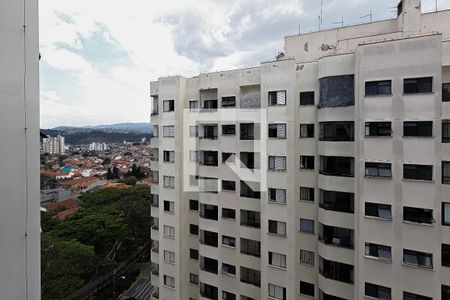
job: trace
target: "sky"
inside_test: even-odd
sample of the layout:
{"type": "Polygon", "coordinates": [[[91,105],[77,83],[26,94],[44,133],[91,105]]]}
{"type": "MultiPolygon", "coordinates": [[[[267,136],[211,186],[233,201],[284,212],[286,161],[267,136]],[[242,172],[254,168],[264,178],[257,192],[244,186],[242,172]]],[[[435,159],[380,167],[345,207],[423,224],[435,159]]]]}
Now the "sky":
{"type": "MultiPolygon", "coordinates": [[[[200,73],[260,65],[261,61],[273,60],[279,51],[283,51],[284,36],[301,33],[317,30],[320,11],[320,0],[142,0],[41,0],[39,12],[40,24],[40,43],[41,127],[97,125],[127,122],[149,122],[150,110],[149,82],[168,75],[196,76],[200,73]]],[[[374,21],[396,17],[395,8],[398,0],[323,0],[323,29],[341,26],[338,22],[343,18],[345,26],[370,21],[368,15],[371,10],[374,21]]],[[[422,12],[435,10],[436,0],[422,0],[422,12]]],[[[438,0],[438,10],[450,8],[450,0],[438,0]]]]}

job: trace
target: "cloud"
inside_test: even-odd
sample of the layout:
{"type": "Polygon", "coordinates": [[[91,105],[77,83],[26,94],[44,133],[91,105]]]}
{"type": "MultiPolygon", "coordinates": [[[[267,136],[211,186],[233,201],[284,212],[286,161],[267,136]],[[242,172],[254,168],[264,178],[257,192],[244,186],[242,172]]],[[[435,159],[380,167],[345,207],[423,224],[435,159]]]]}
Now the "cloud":
{"type": "MultiPolygon", "coordinates": [[[[81,125],[133,121],[149,121],[149,82],[162,76],[175,75],[194,76],[201,72],[254,66],[263,61],[274,59],[278,52],[283,50],[284,35],[297,34],[300,24],[302,32],[317,30],[320,11],[320,1],[292,0],[275,1],[271,0],[167,0],[163,1],[131,0],[126,2],[105,0],[41,0],[40,5],[41,99],[41,127],[51,127],[59,125],[81,125]]],[[[343,5],[339,0],[324,0],[323,15],[323,28],[340,26],[333,23],[341,20],[343,15],[345,24],[364,22],[369,18],[359,18],[372,10],[374,20],[393,17],[392,7],[396,6],[398,0],[349,0],[343,5]]],[[[435,0],[423,0],[422,10],[434,9],[435,0]]],[[[450,0],[440,0],[439,9],[450,8],[450,0]]]]}

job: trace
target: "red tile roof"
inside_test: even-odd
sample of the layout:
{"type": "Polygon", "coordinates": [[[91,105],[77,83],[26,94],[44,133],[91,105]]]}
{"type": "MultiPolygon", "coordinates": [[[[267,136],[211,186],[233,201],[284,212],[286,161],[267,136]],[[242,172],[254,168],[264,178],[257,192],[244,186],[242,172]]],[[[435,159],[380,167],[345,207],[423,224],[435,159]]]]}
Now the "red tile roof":
{"type": "Polygon", "coordinates": [[[55,210],[56,209],[60,207],[65,207],[66,209],[77,208],[79,205],[79,201],[74,199],[67,199],[58,202],[49,204],[43,206],[49,211],[55,210]]]}

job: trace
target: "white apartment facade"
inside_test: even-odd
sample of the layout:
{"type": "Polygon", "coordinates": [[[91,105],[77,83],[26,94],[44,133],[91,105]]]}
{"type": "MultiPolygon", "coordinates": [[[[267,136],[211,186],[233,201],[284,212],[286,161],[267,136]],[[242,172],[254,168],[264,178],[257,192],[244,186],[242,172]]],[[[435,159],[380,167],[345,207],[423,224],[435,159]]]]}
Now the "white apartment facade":
{"type": "Polygon", "coordinates": [[[150,235],[155,245],[152,251],[154,296],[160,299],[325,299],[450,299],[450,126],[450,10],[421,15],[419,0],[403,0],[399,5],[399,15],[396,19],[287,37],[284,54],[275,61],[262,63],[260,67],[203,74],[192,78],[166,77],[149,84],[153,105],[152,122],[155,126],[155,137],[150,141],[154,152],[151,168],[154,174],[152,216],[155,222],[150,235]]]}
{"type": "Polygon", "coordinates": [[[65,139],[63,136],[59,135],[55,137],[51,137],[43,138],[42,147],[42,151],[43,153],[56,154],[64,154],[65,150],[65,139]]]}
{"type": "Polygon", "coordinates": [[[15,0],[1,0],[0,6],[0,137],[1,141],[0,150],[0,298],[11,300],[27,300],[40,299],[40,242],[39,143],[39,94],[38,1],[32,0],[19,1],[15,0]]]}

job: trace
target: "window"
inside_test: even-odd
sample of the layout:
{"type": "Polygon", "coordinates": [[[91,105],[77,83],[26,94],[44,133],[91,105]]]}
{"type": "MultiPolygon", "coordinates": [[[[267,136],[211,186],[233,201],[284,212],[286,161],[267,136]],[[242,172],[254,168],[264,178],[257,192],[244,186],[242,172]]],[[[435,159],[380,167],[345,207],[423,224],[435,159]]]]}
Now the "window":
{"type": "Polygon", "coordinates": [[[169,126],[163,126],[163,137],[174,137],[175,135],[175,126],[171,125],[167,125],[169,126]]]}
{"type": "Polygon", "coordinates": [[[271,202],[275,203],[279,203],[283,204],[286,203],[286,191],[285,189],[269,188],[268,191],[268,201],[271,202]]]}
{"type": "Polygon", "coordinates": [[[203,125],[203,139],[211,139],[216,140],[218,137],[218,126],[216,125],[203,125]]]}
{"type": "Polygon", "coordinates": [[[222,299],[225,300],[236,300],[236,295],[232,293],[226,291],[222,291],[222,299]]]}
{"type": "Polygon", "coordinates": [[[306,92],[300,92],[300,104],[301,106],[310,105],[314,105],[314,91],[308,91],[306,92]]]}
{"type": "Polygon", "coordinates": [[[431,77],[425,77],[421,78],[410,78],[404,79],[403,84],[404,90],[404,94],[426,93],[430,93],[432,92],[432,88],[433,78],[431,77]]]}
{"type": "Polygon", "coordinates": [[[382,163],[370,162],[366,162],[365,165],[365,176],[376,177],[381,177],[388,178],[392,177],[391,167],[391,163],[382,163]]]}
{"type": "Polygon", "coordinates": [[[236,239],[233,237],[223,235],[222,238],[222,244],[230,247],[236,247],[236,239]]]}
{"type": "Polygon", "coordinates": [[[312,220],[300,218],[299,224],[299,228],[300,232],[309,233],[315,234],[314,233],[314,220],[312,220]]]}
{"type": "Polygon", "coordinates": [[[253,211],[247,210],[242,210],[241,208],[240,215],[240,224],[244,226],[259,228],[260,228],[260,212],[253,211]]]}
{"type": "Polygon", "coordinates": [[[205,110],[216,110],[218,106],[217,103],[219,101],[215,100],[204,100],[203,103],[203,105],[202,109],[205,110]]]}
{"type": "Polygon", "coordinates": [[[190,259],[198,260],[198,250],[194,249],[191,248],[189,254],[190,259]]]}
{"type": "Polygon", "coordinates": [[[171,238],[175,238],[175,228],[171,226],[165,225],[163,227],[164,236],[167,237],[171,238]]]}
{"type": "Polygon", "coordinates": [[[365,95],[367,96],[382,95],[387,95],[391,94],[391,80],[384,80],[382,81],[371,81],[365,82],[365,95]]]}
{"type": "Polygon", "coordinates": [[[224,107],[235,107],[236,105],[236,97],[234,96],[229,96],[225,97],[222,97],[221,106],[224,107]]]}
{"type": "Polygon", "coordinates": [[[261,275],[260,271],[240,266],[240,281],[246,283],[254,285],[259,287],[260,286],[261,278],[260,280],[261,275]]]}
{"type": "Polygon", "coordinates": [[[442,184],[450,184],[450,162],[446,161],[443,161],[442,164],[442,184]]]}
{"type": "Polygon", "coordinates": [[[319,101],[318,108],[329,107],[344,107],[353,106],[355,101],[355,87],[354,89],[355,84],[354,75],[352,74],[350,75],[342,75],[323,77],[319,79],[320,89],[319,97],[319,101]]]}
{"type": "Polygon", "coordinates": [[[268,166],[268,170],[275,171],[285,171],[286,169],[286,157],[284,156],[269,156],[268,166]]]}
{"type": "Polygon", "coordinates": [[[432,179],[433,170],[433,166],[429,165],[422,165],[404,164],[403,167],[403,177],[404,179],[415,180],[422,180],[431,181],[432,179]]]}
{"type": "Polygon", "coordinates": [[[270,252],[268,253],[269,265],[280,267],[283,268],[286,268],[286,255],[274,252],[270,252]]]}
{"type": "Polygon", "coordinates": [[[191,272],[189,276],[190,280],[190,283],[197,285],[199,284],[199,279],[198,275],[192,273],[191,272]]]}
{"type": "Polygon", "coordinates": [[[199,155],[198,151],[194,151],[192,150],[190,151],[189,152],[189,160],[193,162],[194,162],[198,161],[199,155]]]}
{"type": "Polygon", "coordinates": [[[175,177],[171,176],[163,176],[164,187],[167,188],[174,188],[175,184],[175,177]]]}
{"type": "Polygon", "coordinates": [[[175,263],[175,253],[171,251],[164,250],[164,261],[172,263],[175,263]]]}
{"type": "Polygon", "coordinates": [[[281,221],[272,220],[268,220],[268,232],[274,234],[282,236],[286,236],[286,223],[281,221]]]}
{"type": "Polygon", "coordinates": [[[169,112],[174,111],[174,100],[164,100],[163,103],[163,112],[169,112]]]}
{"type": "Polygon", "coordinates": [[[406,137],[430,137],[432,136],[432,132],[433,122],[431,121],[404,121],[403,124],[403,136],[406,137]]]}
{"type": "Polygon", "coordinates": [[[284,123],[281,123],[277,124],[269,124],[268,127],[268,137],[273,138],[277,138],[282,139],[286,138],[286,124],[284,123]]]}
{"type": "Polygon", "coordinates": [[[388,220],[392,220],[392,218],[391,205],[375,203],[371,203],[367,202],[365,204],[365,215],[368,216],[375,217],[388,220]]]}
{"type": "Polygon", "coordinates": [[[192,137],[197,137],[199,136],[198,131],[198,126],[189,126],[189,136],[192,137]]]}
{"type": "Polygon", "coordinates": [[[314,252],[301,249],[300,250],[300,262],[306,264],[310,265],[314,265],[314,252]]]}
{"type": "Polygon", "coordinates": [[[450,244],[442,244],[441,248],[442,252],[442,266],[450,267],[450,244]]]}
{"type": "Polygon", "coordinates": [[[259,133],[255,131],[257,131],[258,130],[257,125],[256,127],[254,123],[241,123],[240,126],[240,140],[252,140],[259,139],[259,133]]]}
{"type": "Polygon", "coordinates": [[[418,267],[428,268],[431,269],[433,268],[432,255],[432,254],[412,250],[404,249],[403,252],[403,262],[408,265],[418,267]]]}
{"type": "Polygon", "coordinates": [[[320,122],[320,133],[319,140],[322,141],[336,141],[334,142],[343,141],[354,141],[354,122],[350,121],[344,121],[340,122],[320,122]]]}
{"type": "Polygon", "coordinates": [[[450,300],[450,286],[442,285],[441,290],[441,299],[444,300],[450,300]]]}
{"type": "Polygon", "coordinates": [[[198,211],[199,204],[198,200],[196,200],[190,199],[189,202],[189,209],[193,211],[198,211]]]}
{"type": "Polygon", "coordinates": [[[370,243],[366,242],[365,245],[365,254],[366,256],[375,258],[386,261],[390,261],[392,260],[391,251],[391,247],[389,246],[381,245],[373,243],[370,243]]]}
{"type": "Polygon", "coordinates": [[[365,125],[365,135],[366,137],[371,136],[391,136],[392,132],[391,126],[391,122],[366,122],[365,125]]]}
{"type": "Polygon", "coordinates": [[[241,180],[240,183],[240,196],[243,197],[258,199],[262,198],[261,197],[260,188],[260,183],[256,182],[245,182],[241,180]]]}
{"type": "Polygon", "coordinates": [[[236,214],[234,209],[226,208],[222,208],[222,218],[229,219],[234,219],[236,218],[236,214]]]}
{"type": "Polygon", "coordinates": [[[222,162],[225,163],[225,162],[230,163],[234,163],[235,161],[235,154],[233,153],[226,152],[222,152],[222,162]]]}
{"type": "Polygon", "coordinates": [[[236,182],[234,181],[226,180],[222,180],[222,190],[233,191],[235,191],[236,187],[236,182]]]}
{"type": "Polygon", "coordinates": [[[157,171],[151,171],[152,179],[153,177],[153,182],[154,184],[158,184],[159,182],[159,172],[157,171]]]}
{"type": "Polygon", "coordinates": [[[354,194],[345,192],[331,191],[324,190],[320,189],[320,199],[319,206],[324,209],[329,210],[341,212],[352,213],[354,212],[354,194]]]}
{"type": "Polygon", "coordinates": [[[197,111],[199,106],[199,102],[195,100],[191,101],[189,101],[189,110],[192,111],[197,111]]]}
{"type": "Polygon", "coordinates": [[[163,158],[164,162],[174,163],[175,161],[175,151],[163,151],[163,158]]]}
{"type": "Polygon", "coordinates": [[[271,106],[286,105],[286,91],[270,91],[268,94],[268,105],[271,106]]]}
{"type": "Polygon", "coordinates": [[[354,266],[334,261],[329,260],[319,257],[319,273],[323,275],[326,278],[347,283],[354,283],[354,266]]]}
{"type": "Polygon", "coordinates": [[[218,300],[218,288],[214,286],[208,284],[202,283],[200,283],[200,294],[201,296],[209,299],[218,300]]]}
{"type": "Polygon", "coordinates": [[[314,284],[303,281],[300,281],[300,293],[306,295],[313,297],[314,297],[315,293],[315,289],[314,284]]]}
{"type": "Polygon", "coordinates": [[[216,205],[204,204],[200,204],[200,212],[199,214],[201,218],[203,218],[213,220],[218,220],[218,208],[216,205]]]}
{"type": "Polygon", "coordinates": [[[221,271],[224,273],[229,274],[236,275],[236,267],[233,265],[228,264],[226,263],[222,263],[222,266],[221,271]]]}
{"type": "Polygon", "coordinates": [[[200,257],[200,268],[205,271],[208,272],[215,274],[218,274],[218,261],[215,259],[210,258],[206,257],[200,257]]]}
{"type": "Polygon", "coordinates": [[[404,291],[403,294],[403,300],[432,300],[433,298],[416,294],[404,291]]]}
{"type": "Polygon", "coordinates": [[[450,143],[450,120],[442,120],[442,143],[450,143]]]}
{"type": "Polygon", "coordinates": [[[300,158],[300,169],[307,170],[314,170],[314,156],[309,156],[301,155],[300,158]]]}
{"type": "Polygon", "coordinates": [[[366,296],[378,299],[385,300],[391,300],[391,288],[386,287],[366,282],[365,285],[365,294],[366,296]]]}
{"type": "Polygon", "coordinates": [[[332,245],[352,249],[354,248],[354,233],[352,229],[343,228],[339,227],[320,224],[319,229],[319,240],[328,245],[332,245]]]}
{"type": "Polygon", "coordinates": [[[174,288],[175,286],[175,278],[171,276],[165,275],[164,276],[164,285],[169,287],[174,288]]]}
{"type": "Polygon", "coordinates": [[[446,102],[449,101],[450,101],[450,83],[443,83],[442,86],[442,101],[446,102]]]}
{"type": "Polygon", "coordinates": [[[320,173],[324,175],[334,176],[338,176],[353,177],[354,175],[354,158],[352,157],[325,156],[324,156],[320,156],[320,173]]]}
{"type": "Polygon", "coordinates": [[[199,231],[199,227],[198,225],[190,224],[189,226],[189,230],[190,234],[194,235],[198,235],[199,231]]]}
{"type": "Polygon", "coordinates": [[[240,152],[240,158],[241,162],[240,167],[242,168],[255,169],[259,169],[260,167],[260,153],[256,152],[240,152]]]}
{"type": "Polygon", "coordinates": [[[164,206],[164,210],[165,212],[169,212],[174,213],[175,209],[175,202],[171,201],[164,200],[163,202],[164,206]]]}
{"type": "Polygon", "coordinates": [[[305,201],[314,201],[314,188],[306,187],[300,187],[300,200],[305,201]]]}
{"type": "Polygon", "coordinates": [[[419,223],[423,223],[430,224],[434,223],[433,214],[433,210],[431,209],[416,208],[412,207],[405,207],[407,206],[403,207],[403,220],[411,222],[419,223]]]}
{"type": "Polygon", "coordinates": [[[200,151],[200,162],[198,162],[202,165],[211,166],[218,166],[218,152],[216,151],[200,151]]]}
{"type": "Polygon", "coordinates": [[[240,253],[257,257],[260,257],[260,242],[258,241],[242,238],[240,240],[240,253]]]}
{"type": "Polygon", "coordinates": [[[442,205],[442,225],[450,226],[450,203],[446,202],[443,202],[442,205]]]}
{"type": "Polygon", "coordinates": [[[286,288],[276,285],[269,283],[268,286],[268,292],[270,297],[281,300],[286,300],[286,288]]]}
{"type": "Polygon", "coordinates": [[[313,138],[314,136],[314,124],[300,124],[300,138],[313,138]]]}
{"type": "Polygon", "coordinates": [[[235,125],[222,125],[222,135],[235,135],[236,131],[236,129],[235,125]]]}

